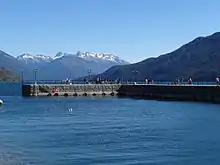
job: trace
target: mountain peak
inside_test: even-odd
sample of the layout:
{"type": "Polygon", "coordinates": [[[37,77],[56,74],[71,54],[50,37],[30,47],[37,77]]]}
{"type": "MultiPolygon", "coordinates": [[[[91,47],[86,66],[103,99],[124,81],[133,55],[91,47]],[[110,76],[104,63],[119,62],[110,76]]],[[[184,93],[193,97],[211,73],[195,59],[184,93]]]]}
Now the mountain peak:
{"type": "Polygon", "coordinates": [[[121,59],[117,56],[111,53],[101,53],[87,52],[83,52],[79,51],[74,54],[68,53],[58,52],[54,57],[54,59],[63,58],[61,57],[70,56],[75,56],[82,59],[87,60],[101,60],[108,61],[120,64],[127,64],[129,63],[121,59]]]}
{"type": "Polygon", "coordinates": [[[219,36],[220,38],[220,32],[216,32],[211,35],[212,36],[219,36]]]}
{"type": "Polygon", "coordinates": [[[55,58],[59,58],[65,55],[66,54],[62,52],[58,52],[54,57],[55,58]]]}
{"type": "Polygon", "coordinates": [[[83,53],[79,51],[76,54],[77,57],[88,60],[102,60],[114,62],[121,64],[127,64],[127,62],[123,60],[122,60],[117,56],[111,53],[101,53],[87,52],[83,52],[83,53]]]}
{"type": "Polygon", "coordinates": [[[23,60],[28,61],[26,60],[38,62],[42,61],[49,62],[53,60],[53,58],[52,57],[40,54],[34,55],[30,53],[24,53],[19,56],[17,56],[18,61],[19,60],[23,60]]]}

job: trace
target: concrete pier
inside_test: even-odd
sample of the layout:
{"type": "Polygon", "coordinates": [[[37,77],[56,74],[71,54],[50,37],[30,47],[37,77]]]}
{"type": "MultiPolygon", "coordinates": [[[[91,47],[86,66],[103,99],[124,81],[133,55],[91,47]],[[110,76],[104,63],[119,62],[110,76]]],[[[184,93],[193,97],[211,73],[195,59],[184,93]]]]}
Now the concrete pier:
{"type": "Polygon", "coordinates": [[[103,96],[107,95],[111,95],[113,96],[118,94],[119,88],[122,86],[118,84],[71,84],[73,85],[67,84],[34,84],[32,85],[23,85],[22,88],[22,95],[25,96],[66,96],[64,97],[71,96],[88,96],[103,95],[103,96]]]}
{"type": "Polygon", "coordinates": [[[61,96],[65,97],[78,96],[94,96],[98,95],[105,96],[113,96],[134,97],[138,97],[150,99],[165,100],[177,100],[196,101],[200,101],[213,102],[220,103],[220,86],[210,85],[211,86],[205,85],[207,86],[197,85],[151,85],[153,84],[147,85],[140,85],[118,84],[71,84],[73,85],[67,84],[39,84],[35,85],[22,85],[22,95],[27,97],[32,96],[61,96]]]}

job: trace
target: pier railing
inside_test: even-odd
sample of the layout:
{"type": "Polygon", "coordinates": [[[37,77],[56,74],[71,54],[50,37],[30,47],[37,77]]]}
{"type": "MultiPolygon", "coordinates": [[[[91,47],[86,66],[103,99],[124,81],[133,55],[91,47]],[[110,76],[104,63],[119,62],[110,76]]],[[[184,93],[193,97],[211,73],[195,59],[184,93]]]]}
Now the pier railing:
{"type": "MultiPolygon", "coordinates": [[[[146,84],[146,82],[144,81],[136,81],[138,82],[130,81],[102,81],[98,82],[94,81],[90,81],[74,80],[67,80],[69,81],[63,80],[36,80],[38,81],[30,80],[25,80],[21,83],[26,84],[146,84]]],[[[188,84],[188,82],[175,83],[170,81],[156,81],[147,83],[148,84],[165,85],[199,85],[203,86],[208,85],[217,85],[216,82],[210,81],[202,81],[192,82],[192,84],[188,84]]]]}

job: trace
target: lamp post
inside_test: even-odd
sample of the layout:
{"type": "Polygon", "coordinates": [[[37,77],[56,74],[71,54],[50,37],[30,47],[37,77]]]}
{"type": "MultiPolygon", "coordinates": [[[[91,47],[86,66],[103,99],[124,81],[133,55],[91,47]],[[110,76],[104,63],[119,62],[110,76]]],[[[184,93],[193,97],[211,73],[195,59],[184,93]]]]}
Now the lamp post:
{"type": "Polygon", "coordinates": [[[35,69],[33,70],[34,74],[34,80],[35,84],[37,84],[37,80],[36,82],[37,77],[37,73],[38,69],[35,69]]]}
{"type": "Polygon", "coordinates": [[[133,70],[132,72],[134,75],[134,82],[136,82],[138,71],[137,70],[133,70]]]}
{"type": "Polygon", "coordinates": [[[22,85],[23,85],[24,78],[23,74],[24,76],[23,71],[22,69],[21,73],[21,77],[22,85]]]}
{"type": "Polygon", "coordinates": [[[88,82],[90,82],[91,70],[92,69],[88,69],[88,82]]]}

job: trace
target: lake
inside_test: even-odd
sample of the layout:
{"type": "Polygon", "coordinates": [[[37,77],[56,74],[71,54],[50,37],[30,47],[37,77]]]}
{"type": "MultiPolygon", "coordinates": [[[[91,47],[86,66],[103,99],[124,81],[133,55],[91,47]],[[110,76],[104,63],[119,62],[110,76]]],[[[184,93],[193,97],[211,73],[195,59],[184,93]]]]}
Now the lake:
{"type": "Polygon", "coordinates": [[[9,165],[25,164],[48,165],[71,165],[73,164],[88,165],[92,164],[97,165],[103,164],[108,165],[133,165],[137,164],[164,165],[216,165],[220,163],[220,134],[218,130],[220,126],[220,105],[214,104],[191,102],[172,102],[136,99],[124,98],[91,97],[61,98],[21,98],[19,84],[9,84],[5,83],[0,85],[1,98],[5,103],[0,109],[0,164],[9,165]],[[8,94],[6,89],[9,89],[8,94]]]}

